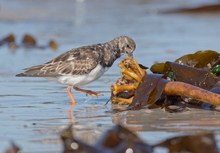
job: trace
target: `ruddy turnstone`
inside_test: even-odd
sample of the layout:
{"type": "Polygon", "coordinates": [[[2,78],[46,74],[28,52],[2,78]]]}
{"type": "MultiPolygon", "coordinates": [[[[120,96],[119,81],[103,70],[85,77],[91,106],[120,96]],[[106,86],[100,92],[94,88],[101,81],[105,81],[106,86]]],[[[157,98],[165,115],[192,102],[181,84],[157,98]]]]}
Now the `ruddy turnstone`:
{"type": "Polygon", "coordinates": [[[64,53],[48,62],[44,64],[39,65],[24,69],[25,72],[15,75],[21,77],[44,77],[50,79],[55,80],[62,84],[67,85],[67,91],[71,101],[75,106],[75,102],[76,103],[72,95],[71,90],[71,86],[76,90],[81,91],[93,96],[100,96],[101,94],[95,92],[90,90],[80,89],[79,86],[87,84],[97,79],[103,75],[103,73],[107,71],[109,67],[111,67],[115,60],[124,54],[131,56],[136,46],[134,40],[133,40],[127,36],[120,36],[108,42],[96,44],[77,48],[71,50],[64,53]]]}

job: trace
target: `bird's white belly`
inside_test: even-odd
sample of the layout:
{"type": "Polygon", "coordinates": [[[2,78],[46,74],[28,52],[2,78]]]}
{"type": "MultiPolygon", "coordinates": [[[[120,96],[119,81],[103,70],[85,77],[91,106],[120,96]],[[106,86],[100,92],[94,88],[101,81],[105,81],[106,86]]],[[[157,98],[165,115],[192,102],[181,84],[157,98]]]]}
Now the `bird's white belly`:
{"type": "Polygon", "coordinates": [[[79,75],[69,75],[57,77],[59,78],[56,80],[62,84],[74,86],[73,85],[79,86],[87,84],[97,79],[103,75],[108,69],[109,68],[104,68],[100,65],[97,65],[89,74],[79,75]]]}

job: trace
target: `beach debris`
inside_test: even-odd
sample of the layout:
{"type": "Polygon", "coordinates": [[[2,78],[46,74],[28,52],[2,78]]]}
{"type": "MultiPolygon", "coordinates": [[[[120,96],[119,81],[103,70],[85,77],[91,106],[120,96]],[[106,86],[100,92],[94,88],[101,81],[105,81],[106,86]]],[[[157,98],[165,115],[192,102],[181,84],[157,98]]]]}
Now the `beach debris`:
{"type": "Polygon", "coordinates": [[[59,47],[57,42],[54,40],[50,40],[48,44],[49,44],[50,48],[54,50],[54,51],[58,50],[58,46],[59,47]]]}
{"type": "Polygon", "coordinates": [[[111,95],[111,99],[112,103],[123,104],[131,104],[131,102],[134,96],[134,93],[137,88],[143,77],[146,73],[146,67],[140,66],[139,65],[134,59],[129,57],[121,61],[118,66],[121,68],[122,77],[117,80],[115,84],[111,86],[111,90],[112,94],[111,95]]]}
{"type": "Polygon", "coordinates": [[[31,35],[30,34],[26,34],[23,36],[22,43],[24,46],[24,47],[29,48],[36,47],[37,46],[37,42],[35,38],[31,35]]]}
{"type": "Polygon", "coordinates": [[[196,52],[191,54],[187,54],[175,60],[175,62],[179,63],[180,64],[187,65],[193,67],[205,69],[209,69],[218,64],[219,64],[220,60],[220,54],[218,52],[211,50],[206,50],[204,51],[196,51],[196,52]]]}
{"type": "Polygon", "coordinates": [[[193,153],[218,153],[218,149],[217,147],[215,138],[213,133],[200,133],[193,135],[175,136],[177,137],[170,138],[154,145],[150,145],[145,142],[141,139],[136,134],[124,127],[120,125],[115,125],[114,127],[108,130],[93,144],[88,144],[82,141],[77,139],[72,132],[72,126],[70,126],[64,130],[61,134],[61,138],[64,146],[63,153],[123,153],[121,152],[128,153],[154,153],[156,148],[160,147],[166,148],[171,153],[180,153],[184,152],[193,153]]]}
{"type": "Polygon", "coordinates": [[[181,153],[185,152],[190,153],[219,153],[215,138],[213,133],[199,133],[201,134],[189,135],[179,136],[171,138],[168,139],[158,144],[154,145],[154,147],[163,147],[168,149],[169,151],[169,153],[181,153]]]}
{"type": "Polygon", "coordinates": [[[72,127],[70,126],[62,132],[61,137],[62,140],[64,145],[64,149],[63,153],[123,153],[121,152],[128,153],[134,152],[137,153],[152,153],[153,149],[150,145],[147,144],[142,140],[135,134],[127,129],[120,125],[116,125],[116,126],[104,133],[102,137],[93,144],[91,145],[87,144],[76,138],[74,136],[72,133],[72,127]]]}
{"type": "Polygon", "coordinates": [[[220,4],[218,3],[214,4],[210,4],[199,6],[191,7],[181,8],[173,9],[159,12],[162,13],[179,13],[194,14],[209,13],[219,13],[220,11],[220,4]]]}
{"type": "Polygon", "coordinates": [[[6,44],[7,46],[8,44],[8,46],[11,50],[15,50],[18,46],[16,44],[15,40],[15,36],[12,34],[10,34],[8,35],[1,40],[0,41],[0,46],[2,46],[6,44]]]}
{"type": "Polygon", "coordinates": [[[1,40],[0,41],[0,46],[6,43],[9,43],[7,44],[11,43],[15,43],[15,36],[12,34],[10,34],[8,35],[1,40]]]}
{"type": "Polygon", "coordinates": [[[220,69],[219,67],[220,63],[220,54],[214,51],[209,50],[207,51],[199,51],[193,54],[186,55],[178,59],[174,62],[157,63],[153,65],[150,69],[153,73],[148,75],[145,70],[141,68],[137,62],[132,58],[127,58],[122,61],[119,65],[121,69],[122,75],[111,88],[112,93],[111,98],[112,103],[123,104],[129,105],[129,109],[137,109],[145,107],[143,106],[152,107],[158,106],[168,108],[168,106],[175,104],[180,104],[189,105],[187,104],[209,103],[211,108],[215,108],[215,105],[220,105],[220,77],[218,76],[220,69]]]}
{"type": "Polygon", "coordinates": [[[37,48],[38,49],[43,49],[50,48],[55,51],[58,50],[58,43],[54,40],[50,40],[48,44],[44,45],[38,45],[37,43],[37,39],[33,36],[29,34],[24,34],[23,39],[22,37],[21,43],[16,43],[16,39],[14,35],[12,34],[10,34],[8,35],[2,39],[0,41],[0,46],[7,45],[8,45],[8,47],[12,50],[16,50],[17,48],[21,48],[21,47],[29,49],[37,48]]]}
{"type": "Polygon", "coordinates": [[[4,152],[7,153],[21,153],[21,151],[20,147],[19,147],[13,142],[12,141],[10,148],[9,148],[4,152]]]}
{"type": "MultiPolygon", "coordinates": [[[[70,125],[61,132],[60,137],[63,144],[63,153],[156,153],[158,148],[165,148],[171,153],[181,153],[185,152],[190,153],[219,153],[215,136],[214,132],[198,132],[195,134],[187,134],[173,137],[166,139],[154,144],[149,144],[142,140],[138,135],[127,128],[117,123],[116,125],[104,132],[99,139],[95,140],[93,144],[89,144],[77,138],[72,131],[72,125],[70,125]]],[[[21,149],[16,144],[12,142],[10,147],[4,153],[21,153],[21,149]]]]}

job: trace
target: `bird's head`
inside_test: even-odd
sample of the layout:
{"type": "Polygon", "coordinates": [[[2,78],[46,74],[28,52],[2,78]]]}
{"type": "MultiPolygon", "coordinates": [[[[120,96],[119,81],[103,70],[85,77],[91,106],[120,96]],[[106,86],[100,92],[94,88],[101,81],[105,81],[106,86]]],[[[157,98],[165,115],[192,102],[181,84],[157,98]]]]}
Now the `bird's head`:
{"type": "Polygon", "coordinates": [[[126,54],[130,57],[134,56],[133,55],[133,51],[135,50],[136,46],[135,42],[134,41],[134,40],[127,36],[121,36],[116,38],[118,41],[118,46],[121,53],[122,54],[126,54]]]}

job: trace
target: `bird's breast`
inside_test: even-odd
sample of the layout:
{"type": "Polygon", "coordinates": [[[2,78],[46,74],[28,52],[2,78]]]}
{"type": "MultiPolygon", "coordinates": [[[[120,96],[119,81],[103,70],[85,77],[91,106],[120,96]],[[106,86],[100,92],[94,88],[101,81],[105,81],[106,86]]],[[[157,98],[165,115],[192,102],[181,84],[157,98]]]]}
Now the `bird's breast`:
{"type": "Polygon", "coordinates": [[[58,82],[60,82],[62,84],[79,86],[84,85],[96,80],[97,79],[103,75],[108,69],[108,67],[104,67],[99,64],[94,68],[94,69],[87,74],[79,75],[69,75],[61,76],[58,78],[58,82]]]}

